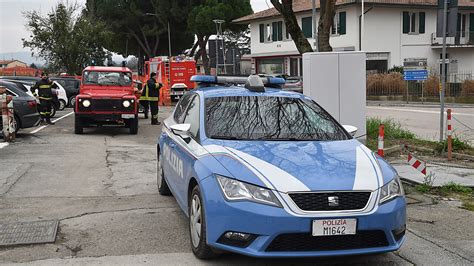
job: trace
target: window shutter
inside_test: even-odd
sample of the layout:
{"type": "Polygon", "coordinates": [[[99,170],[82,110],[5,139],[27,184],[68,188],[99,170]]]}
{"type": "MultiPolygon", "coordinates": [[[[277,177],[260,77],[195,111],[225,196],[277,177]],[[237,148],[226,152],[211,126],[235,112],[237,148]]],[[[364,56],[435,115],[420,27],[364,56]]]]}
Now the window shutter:
{"type": "Polygon", "coordinates": [[[419,32],[420,34],[424,34],[425,32],[425,12],[420,12],[419,15],[419,32]]]}
{"type": "Polygon", "coordinates": [[[280,21],[278,23],[278,41],[282,41],[283,39],[283,23],[284,22],[280,21]]]}
{"type": "Polygon", "coordinates": [[[410,26],[410,20],[409,13],[407,12],[403,12],[403,24],[402,29],[403,27],[403,33],[407,34],[408,32],[409,34],[410,26]]]}
{"type": "Polygon", "coordinates": [[[339,34],[342,35],[346,34],[346,12],[340,12],[339,15],[339,34]]]}
{"type": "Polygon", "coordinates": [[[277,25],[278,23],[276,22],[272,22],[272,41],[277,41],[277,36],[278,38],[277,33],[278,30],[277,25]]]}
{"type": "Polygon", "coordinates": [[[303,18],[302,19],[302,30],[306,38],[311,38],[312,36],[312,17],[305,17],[303,18]]]}
{"type": "Polygon", "coordinates": [[[260,43],[264,43],[265,39],[265,37],[264,24],[259,24],[260,43]]]}

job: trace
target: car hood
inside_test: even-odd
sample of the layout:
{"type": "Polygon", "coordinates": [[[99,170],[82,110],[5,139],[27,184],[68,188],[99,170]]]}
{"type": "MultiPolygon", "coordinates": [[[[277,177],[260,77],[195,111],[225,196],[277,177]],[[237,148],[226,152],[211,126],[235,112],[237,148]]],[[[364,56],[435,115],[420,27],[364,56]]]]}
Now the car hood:
{"type": "Polygon", "coordinates": [[[284,192],[297,191],[340,191],[363,190],[373,191],[382,186],[384,181],[379,164],[371,151],[366,147],[356,140],[321,142],[323,141],[247,141],[213,140],[208,139],[203,146],[206,150],[227,168],[234,178],[284,192]]]}

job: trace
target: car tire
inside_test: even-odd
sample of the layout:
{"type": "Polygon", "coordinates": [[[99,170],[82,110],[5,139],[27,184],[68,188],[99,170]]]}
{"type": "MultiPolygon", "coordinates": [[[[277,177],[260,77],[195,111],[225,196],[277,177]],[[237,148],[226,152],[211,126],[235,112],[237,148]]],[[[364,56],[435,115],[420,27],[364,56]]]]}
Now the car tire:
{"type": "Polygon", "coordinates": [[[53,104],[52,103],[50,117],[51,118],[55,117],[56,113],[57,109],[56,111],[57,107],[53,104]]]}
{"type": "Polygon", "coordinates": [[[17,115],[14,115],[14,121],[15,133],[16,135],[21,127],[21,121],[17,115]]]}
{"type": "Polygon", "coordinates": [[[75,107],[76,99],[76,95],[72,96],[69,98],[69,106],[73,108],[75,107]]]}
{"type": "Polygon", "coordinates": [[[60,111],[64,110],[67,105],[66,101],[62,99],[60,99],[59,102],[59,109],[58,107],[59,111],[60,111]]]}
{"type": "Polygon", "coordinates": [[[157,186],[159,194],[165,196],[170,196],[171,194],[171,192],[167,183],[164,177],[164,172],[162,168],[161,163],[162,159],[160,154],[159,157],[157,161],[157,186]]]}
{"type": "Polygon", "coordinates": [[[129,123],[129,130],[130,134],[135,135],[138,133],[138,115],[135,115],[135,118],[130,120],[129,123]]]}
{"type": "Polygon", "coordinates": [[[217,257],[219,254],[214,251],[207,243],[206,228],[206,224],[205,211],[201,195],[200,189],[197,184],[192,190],[189,200],[188,209],[189,219],[189,230],[190,234],[191,246],[193,252],[196,257],[200,259],[211,259],[217,257]]]}
{"type": "Polygon", "coordinates": [[[82,122],[80,118],[79,117],[75,117],[74,132],[76,134],[83,134],[83,127],[84,127],[82,122]]]}

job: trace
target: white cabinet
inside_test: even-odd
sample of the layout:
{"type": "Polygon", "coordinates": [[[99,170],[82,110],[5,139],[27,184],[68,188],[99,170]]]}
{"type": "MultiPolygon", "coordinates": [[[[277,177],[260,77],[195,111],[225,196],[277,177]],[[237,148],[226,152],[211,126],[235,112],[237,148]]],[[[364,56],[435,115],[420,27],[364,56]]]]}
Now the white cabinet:
{"type": "Polygon", "coordinates": [[[313,99],[334,117],[340,124],[356,126],[358,130],[355,137],[364,142],[366,137],[366,52],[331,52],[329,53],[307,53],[303,55],[303,93],[313,99]]]}

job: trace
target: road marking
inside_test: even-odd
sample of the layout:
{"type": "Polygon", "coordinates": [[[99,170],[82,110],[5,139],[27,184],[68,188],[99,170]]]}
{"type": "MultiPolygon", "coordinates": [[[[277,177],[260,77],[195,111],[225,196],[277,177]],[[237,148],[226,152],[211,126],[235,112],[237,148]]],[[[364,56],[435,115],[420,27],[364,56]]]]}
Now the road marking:
{"type": "MultiPolygon", "coordinates": [[[[396,111],[411,112],[425,113],[432,114],[438,114],[438,116],[440,112],[438,111],[429,111],[425,110],[409,109],[394,108],[386,107],[381,107],[367,106],[368,109],[388,110],[396,111]]],[[[474,117],[474,114],[466,113],[461,113],[453,112],[453,115],[464,116],[470,116],[474,117]]]]}
{"type": "Polygon", "coordinates": [[[0,143],[0,149],[1,149],[9,145],[10,144],[6,142],[4,143],[0,143]]]}
{"type": "MultiPolygon", "coordinates": [[[[30,134],[34,134],[42,130],[47,127],[48,127],[48,125],[44,125],[36,129],[29,133],[30,134]]],[[[52,121],[53,122],[55,123],[56,122],[60,120],[73,114],[75,112],[71,112],[67,114],[52,121]]]]}

